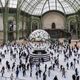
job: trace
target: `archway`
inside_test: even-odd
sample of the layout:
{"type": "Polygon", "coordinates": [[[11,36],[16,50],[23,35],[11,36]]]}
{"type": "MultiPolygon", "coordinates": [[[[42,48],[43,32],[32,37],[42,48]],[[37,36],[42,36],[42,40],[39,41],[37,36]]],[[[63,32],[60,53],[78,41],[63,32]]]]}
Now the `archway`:
{"type": "Polygon", "coordinates": [[[31,26],[31,32],[37,29],[39,29],[39,25],[38,21],[32,21],[31,26]]]}
{"type": "Polygon", "coordinates": [[[71,22],[70,20],[70,33],[71,31],[72,38],[76,38],[77,36],[77,27],[76,22],[72,20],[71,22]]]}
{"type": "Polygon", "coordinates": [[[52,25],[52,29],[56,29],[56,25],[53,21],[52,25]]]}

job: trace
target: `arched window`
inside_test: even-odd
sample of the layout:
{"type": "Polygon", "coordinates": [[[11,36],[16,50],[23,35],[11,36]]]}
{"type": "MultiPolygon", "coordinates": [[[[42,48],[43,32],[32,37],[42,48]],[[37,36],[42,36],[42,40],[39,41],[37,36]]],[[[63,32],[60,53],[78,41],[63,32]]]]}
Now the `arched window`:
{"type": "Polygon", "coordinates": [[[32,31],[33,31],[39,28],[39,23],[36,21],[32,21],[32,31]]]}
{"type": "Polygon", "coordinates": [[[32,26],[32,31],[36,30],[37,28],[37,23],[33,23],[32,26]]]}
{"type": "Polygon", "coordinates": [[[52,29],[55,29],[56,27],[55,23],[53,21],[52,25],[52,29]]]}
{"type": "Polygon", "coordinates": [[[71,21],[70,24],[70,31],[73,35],[76,34],[76,23],[73,21],[71,21]]]}

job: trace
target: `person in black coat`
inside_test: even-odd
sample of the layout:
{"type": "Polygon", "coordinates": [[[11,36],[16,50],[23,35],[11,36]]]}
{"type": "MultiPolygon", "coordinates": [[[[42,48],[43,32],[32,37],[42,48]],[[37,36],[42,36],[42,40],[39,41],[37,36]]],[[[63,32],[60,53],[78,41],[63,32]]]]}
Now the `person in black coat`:
{"type": "Polygon", "coordinates": [[[76,76],[74,75],[72,75],[72,80],[76,80],[76,76]]]}
{"type": "Polygon", "coordinates": [[[68,41],[69,43],[70,45],[71,43],[71,39],[70,37],[68,41]]]}
{"type": "Polygon", "coordinates": [[[43,80],[46,80],[47,75],[46,75],[44,71],[43,76],[43,80]]]}
{"type": "Polygon", "coordinates": [[[5,67],[3,66],[1,71],[2,75],[3,78],[3,76],[5,71],[5,67]]]}
{"type": "Polygon", "coordinates": [[[41,70],[37,71],[39,72],[39,77],[41,77],[42,70],[41,72],[41,70]]]}
{"type": "Polygon", "coordinates": [[[76,67],[75,71],[76,77],[78,74],[78,69],[76,67]]]}
{"type": "Polygon", "coordinates": [[[67,71],[69,68],[69,63],[67,61],[66,67],[67,65],[67,71]]]}
{"type": "Polygon", "coordinates": [[[2,60],[0,57],[0,64],[2,60]]]}
{"type": "Polygon", "coordinates": [[[57,76],[55,76],[53,80],[58,80],[57,76]]]}
{"type": "Polygon", "coordinates": [[[78,75],[76,80],[80,80],[79,76],[78,75]]]}

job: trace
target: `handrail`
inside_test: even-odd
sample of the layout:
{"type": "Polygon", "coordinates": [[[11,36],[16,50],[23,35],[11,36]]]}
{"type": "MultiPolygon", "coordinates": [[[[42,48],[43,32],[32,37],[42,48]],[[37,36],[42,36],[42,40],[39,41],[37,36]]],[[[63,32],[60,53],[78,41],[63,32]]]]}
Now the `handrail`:
{"type": "Polygon", "coordinates": [[[30,54],[30,56],[49,56],[51,54],[30,54]]]}

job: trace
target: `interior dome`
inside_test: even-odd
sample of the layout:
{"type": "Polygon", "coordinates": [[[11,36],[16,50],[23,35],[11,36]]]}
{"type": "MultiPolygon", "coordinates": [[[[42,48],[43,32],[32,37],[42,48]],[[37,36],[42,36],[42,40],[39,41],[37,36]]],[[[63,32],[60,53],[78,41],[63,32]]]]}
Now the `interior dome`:
{"type": "MultiPolygon", "coordinates": [[[[11,8],[17,8],[17,7],[21,9],[21,10],[33,15],[40,15],[44,14],[44,13],[52,10],[56,10],[62,12],[66,14],[70,14],[74,13],[80,9],[80,0],[8,0],[9,2],[8,1],[9,5],[7,5],[11,8]],[[18,6],[16,5],[19,4],[18,6]]],[[[7,0],[1,0],[2,3],[0,5],[2,7],[4,7],[7,0]]]]}
{"type": "Polygon", "coordinates": [[[34,41],[35,42],[39,41],[43,42],[44,41],[48,41],[50,38],[50,36],[46,31],[39,29],[34,31],[30,34],[29,39],[30,41],[34,41]]]}

